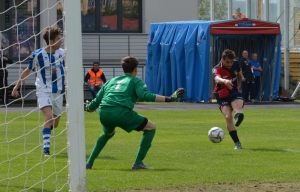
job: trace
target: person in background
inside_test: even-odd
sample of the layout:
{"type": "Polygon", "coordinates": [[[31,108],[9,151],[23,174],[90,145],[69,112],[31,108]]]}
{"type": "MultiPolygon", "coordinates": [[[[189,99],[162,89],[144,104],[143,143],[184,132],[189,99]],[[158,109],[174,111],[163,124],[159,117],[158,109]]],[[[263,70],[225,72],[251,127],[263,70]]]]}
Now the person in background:
{"type": "Polygon", "coordinates": [[[242,92],[245,103],[249,103],[250,101],[249,97],[250,97],[251,88],[254,77],[250,61],[248,58],[248,51],[246,50],[245,49],[242,53],[242,57],[240,61],[241,74],[242,86],[242,92]]]}
{"type": "Polygon", "coordinates": [[[245,14],[244,14],[240,12],[240,8],[238,7],[237,6],[236,11],[233,15],[232,13],[232,18],[235,19],[241,19],[245,18],[245,14]]]}
{"type": "Polygon", "coordinates": [[[86,82],[89,87],[90,90],[93,98],[93,100],[96,96],[96,90],[99,91],[103,85],[105,82],[106,84],[106,78],[103,70],[99,68],[99,62],[94,62],[93,64],[93,68],[88,70],[87,74],[85,75],[84,82],[86,82]]]}
{"type": "Polygon", "coordinates": [[[250,60],[252,69],[253,69],[254,78],[253,83],[251,87],[251,102],[255,102],[257,101],[256,98],[257,98],[260,85],[260,76],[262,71],[263,71],[261,67],[259,62],[257,60],[257,53],[252,53],[252,59],[250,60]]]}
{"type": "Polygon", "coordinates": [[[3,47],[1,47],[0,54],[0,91],[2,103],[3,105],[7,105],[8,103],[8,95],[7,91],[8,81],[8,72],[6,68],[7,66],[7,64],[12,64],[13,62],[12,60],[7,57],[7,56],[2,53],[3,47]]]}

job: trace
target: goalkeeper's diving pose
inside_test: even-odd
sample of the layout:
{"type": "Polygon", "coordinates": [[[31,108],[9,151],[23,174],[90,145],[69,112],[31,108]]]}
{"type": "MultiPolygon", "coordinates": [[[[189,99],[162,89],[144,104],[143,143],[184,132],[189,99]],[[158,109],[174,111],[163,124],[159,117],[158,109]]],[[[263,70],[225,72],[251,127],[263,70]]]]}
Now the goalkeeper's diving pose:
{"type": "Polygon", "coordinates": [[[121,62],[123,70],[125,74],[114,78],[105,83],[101,90],[97,94],[96,98],[86,105],[85,110],[91,112],[95,110],[99,107],[100,108],[99,113],[100,121],[102,125],[103,132],[97,140],[91,154],[86,163],[86,169],[91,169],[94,163],[94,161],[98,156],[106,144],[108,140],[114,136],[116,127],[120,127],[125,131],[129,133],[134,130],[137,131],[144,131],[140,143],[140,147],[135,160],[132,166],[132,169],[145,169],[150,168],[144,164],[143,161],[150,147],[155,134],[156,125],[145,117],[133,110],[135,102],[139,99],[146,101],[159,102],[171,102],[176,101],[184,95],[185,89],[181,88],[177,89],[170,97],[153,94],[154,93],[149,92],[144,82],[140,79],[136,77],[138,70],[139,61],[134,57],[128,56],[123,58],[121,62]]]}
{"type": "Polygon", "coordinates": [[[62,42],[61,39],[62,30],[56,27],[48,27],[44,30],[43,37],[47,45],[46,47],[40,48],[32,52],[31,56],[30,56],[27,68],[23,71],[17,83],[13,89],[12,94],[13,97],[19,97],[18,89],[21,84],[26,78],[30,73],[31,71],[35,71],[36,75],[36,82],[35,80],[37,99],[39,107],[43,114],[44,118],[44,122],[42,134],[43,134],[43,144],[44,156],[50,156],[50,141],[51,131],[53,127],[55,128],[58,126],[60,118],[62,112],[63,100],[65,72],[64,71],[64,50],[60,48],[62,42]]]}

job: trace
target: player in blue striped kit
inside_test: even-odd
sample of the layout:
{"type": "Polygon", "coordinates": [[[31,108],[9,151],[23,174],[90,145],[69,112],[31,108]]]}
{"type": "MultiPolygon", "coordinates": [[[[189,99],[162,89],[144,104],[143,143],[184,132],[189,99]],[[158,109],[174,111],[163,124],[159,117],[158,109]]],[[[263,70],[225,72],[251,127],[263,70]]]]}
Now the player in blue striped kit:
{"type": "Polygon", "coordinates": [[[44,156],[50,156],[50,143],[51,131],[53,127],[57,127],[59,123],[60,118],[62,111],[63,102],[64,84],[65,79],[64,64],[64,50],[60,48],[62,42],[61,37],[62,30],[56,27],[47,27],[44,32],[43,37],[47,45],[46,47],[38,49],[32,52],[31,56],[30,56],[27,68],[23,71],[19,79],[12,92],[12,96],[17,97],[19,96],[18,89],[24,79],[29,75],[31,71],[35,71],[36,75],[36,81],[35,81],[38,104],[44,116],[43,140],[44,146],[44,156]]]}

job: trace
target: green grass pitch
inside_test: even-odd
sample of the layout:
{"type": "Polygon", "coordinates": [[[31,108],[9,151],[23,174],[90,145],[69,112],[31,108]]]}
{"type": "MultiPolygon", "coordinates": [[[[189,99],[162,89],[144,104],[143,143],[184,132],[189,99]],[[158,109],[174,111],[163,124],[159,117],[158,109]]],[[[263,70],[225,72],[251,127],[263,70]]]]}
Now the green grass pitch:
{"type": "MultiPolygon", "coordinates": [[[[300,169],[299,162],[300,149],[299,144],[299,109],[262,109],[256,110],[244,109],[245,120],[237,130],[244,149],[236,151],[225,126],[225,121],[218,109],[213,110],[139,110],[138,112],[145,116],[156,124],[157,130],[152,146],[143,162],[154,169],[134,171],[131,168],[137,153],[141,136],[141,133],[133,132],[129,134],[119,128],[116,129],[116,134],[108,143],[100,155],[96,160],[92,170],[87,170],[87,191],[120,191],[146,189],[191,188],[199,186],[203,184],[224,183],[240,184],[252,182],[269,182],[282,183],[289,182],[293,183],[298,182],[300,169]],[[220,143],[216,144],[209,141],[207,137],[208,130],[215,126],[221,127],[225,132],[225,139],[220,143]]],[[[20,117],[21,113],[8,112],[8,114],[0,113],[0,191],[18,191],[33,186],[27,191],[53,191],[57,190],[68,191],[67,142],[67,136],[65,131],[66,113],[62,116],[60,125],[54,132],[51,141],[51,153],[57,155],[47,158],[42,156],[42,140],[40,128],[42,122],[38,121],[40,113],[34,112],[29,114],[23,113],[23,118],[20,117]]],[[[90,153],[96,140],[102,132],[97,113],[85,113],[86,159],[90,153]]]]}

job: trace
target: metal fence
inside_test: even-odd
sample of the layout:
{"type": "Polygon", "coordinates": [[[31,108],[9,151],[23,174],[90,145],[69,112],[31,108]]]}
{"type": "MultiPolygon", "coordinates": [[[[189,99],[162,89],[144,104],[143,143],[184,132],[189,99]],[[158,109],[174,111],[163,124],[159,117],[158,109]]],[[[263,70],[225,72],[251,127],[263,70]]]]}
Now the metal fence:
{"type": "Polygon", "coordinates": [[[93,61],[99,61],[101,66],[101,64],[106,65],[114,65],[119,64],[122,58],[129,55],[134,56],[139,59],[141,64],[145,64],[147,52],[148,34],[130,34],[132,33],[124,34],[105,34],[101,33],[97,34],[93,33],[89,34],[85,32],[82,36],[83,61],[84,65],[90,64],[91,65],[93,61]]]}

